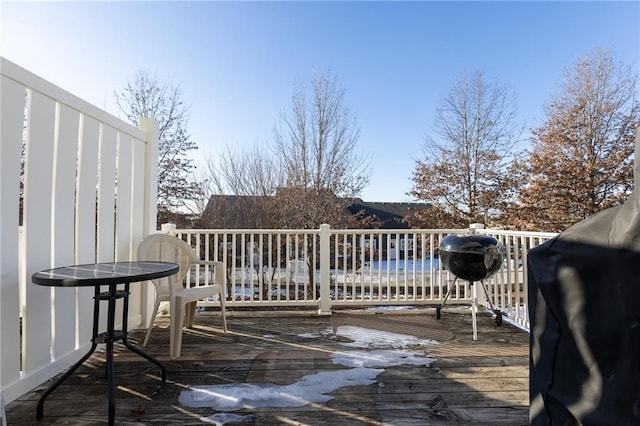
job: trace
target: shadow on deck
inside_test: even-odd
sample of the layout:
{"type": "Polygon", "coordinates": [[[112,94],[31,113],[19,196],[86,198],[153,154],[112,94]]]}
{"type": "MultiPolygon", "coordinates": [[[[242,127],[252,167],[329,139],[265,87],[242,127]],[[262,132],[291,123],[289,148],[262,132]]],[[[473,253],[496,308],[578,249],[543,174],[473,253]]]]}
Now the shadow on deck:
{"type": "MultiPolygon", "coordinates": [[[[217,312],[197,314],[195,329],[185,330],[181,359],[169,360],[169,335],[166,320],[153,332],[147,350],[165,364],[168,375],[167,384],[161,384],[158,368],[119,345],[116,360],[116,424],[157,425],[186,424],[283,425],[527,425],[529,405],[529,334],[509,324],[495,326],[488,313],[480,312],[478,319],[478,341],[472,341],[470,310],[452,307],[444,310],[441,320],[435,320],[435,309],[333,311],[333,315],[320,317],[311,312],[230,311],[228,315],[229,334],[220,331],[220,318],[217,312]],[[221,391],[227,398],[212,399],[221,391]],[[200,393],[191,391],[200,386],[200,393]]],[[[6,406],[8,425],[72,425],[105,424],[107,417],[107,392],[104,376],[104,355],[97,353],[46,399],[43,421],[35,423],[37,399],[47,383],[6,406]]],[[[129,335],[135,345],[143,339],[143,332],[138,330],[129,335]]]]}

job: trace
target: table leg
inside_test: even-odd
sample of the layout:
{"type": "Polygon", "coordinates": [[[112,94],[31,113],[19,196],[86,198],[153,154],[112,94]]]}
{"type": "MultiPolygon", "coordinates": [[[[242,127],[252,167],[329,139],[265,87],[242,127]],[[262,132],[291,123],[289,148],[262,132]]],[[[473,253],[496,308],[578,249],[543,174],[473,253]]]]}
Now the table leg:
{"type": "Polygon", "coordinates": [[[99,312],[99,287],[96,286],[94,300],[94,307],[93,330],[91,347],[87,353],[77,362],[72,366],[57,380],[44,391],[38,400],[36,414],[36,420],[40,421],[43,416],[44,402],[47,397],[63,382],[81,365],[93,354],[97,346],[99,312]]]}
{"type": "Polygon", "coordinates": [[[125,346],[132,351],[158,366],[161,370],[162,382],[166,383],[166,369],[159,361],[147,353],[128,342],[127,335],[129,283],[125,283],[125,292],[118,292],[116,283],[109,285],[109,292],[100,293],[100,286],[95,286],[93,328],[92,343],[90,350],[77,362],[64,373],[59,379],[46,389],[40,397],[37,405],[36,416],[37,421],[42,419],[45,399],[81,365],[94,353],[98,343],[106,343],[106,378],[108,385],[108,424],[113,425],[115,421],[115,391],[114,346],[114,342],[121,338],[125,346]],[[108,300],[107,333],[98,333],[100,300],[108,300]],[[116,302],[117,298],[123,298],[122,332],[115,330],[115,318],[116,302]]]}
{"type": "MultiPolygon", "coordinates": [[[[106,342],[106,371],[108,386],[108,413],[109,425],[113,425],[115,418],[115,381],[113,352],[114,348],[115,332],[115,313],[117,293],[117,285],[109,285],[108,311],[107,334],[106,342]]],[[[125,301],[127,298],[125,295],[125,301]]]]}
{"type": "Polygon", "coordinates": [[[128,325],[128,305],[129,283],[125,283],[125,291],[127,295],[124,299],[123,304],[123,317],[122,321],[123,333],[123,343],[128,349],[151,362],[157,365],[161,370],[161,375],[162,383],[166,383],[166,370],[162,363],[144,351],[133,345],[128,341],[128,334],[127,329],[128,325]]]}

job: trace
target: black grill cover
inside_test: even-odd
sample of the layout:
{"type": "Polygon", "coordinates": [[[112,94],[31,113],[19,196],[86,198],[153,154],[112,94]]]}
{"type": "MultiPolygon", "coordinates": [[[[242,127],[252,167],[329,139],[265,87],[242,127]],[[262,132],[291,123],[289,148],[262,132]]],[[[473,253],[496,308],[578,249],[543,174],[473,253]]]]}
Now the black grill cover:
{"type": "Polygon", "coordinates": [[[445,269],[449,271],[461,279],[469,281],[477,281],[482,280],[492,275],[500,269],[503,259],[503,246],[493,237],[486,235],[472,234],[474,235],[465,235],[451,234],[444,238],[439,246],[439,257],[445,269]]]}
{"type": "Polygon", "coordinates": [[[640,251],[589,242],[598,240],[597,234],[609,238],[614,211],[607,213],[578,227],[576,232],[566,238],[562,235],[530,251],[528,258],[529,308],[531,322],[530,419],[532,425],[640,425],[640,251]]]}

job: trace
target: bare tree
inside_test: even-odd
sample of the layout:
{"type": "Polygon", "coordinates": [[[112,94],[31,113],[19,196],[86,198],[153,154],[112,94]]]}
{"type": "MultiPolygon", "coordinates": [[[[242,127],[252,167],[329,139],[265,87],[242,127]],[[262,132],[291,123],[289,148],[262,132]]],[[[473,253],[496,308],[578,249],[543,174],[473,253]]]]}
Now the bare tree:
{"type": "Polygon", "coordinates": [[[257,143],[252,146],[238,149],[227,148],[227,151],[220,156],[216,165],[213,161],[207,161],[212,175],[216,173],[218,177],[217,188],[220,192],[239,195],[266,196],[275,195],[276,190],[283,182],[278,162],[267,145],[257,143]]]}
{"type": "Polygon", "coordinates": [[[524,172],[530,179],[520,192],[515,218],[524,227],[548,231],[560,231],[603,209],[624,203],[633,186],[633,159],[635,130],[640,123],[640,105],[636,97],[638,76],[631,66],[616,62],[612,51],[596,49],[582,56],[571,69],[565,71],[559,91],[551,97],[545,107],[547,119],[541,127],[533,130],[533,149],[528,166],[524,172]]]}
{"type": "Polygon", "coordinates": [[[114,98],[121,111],[133,125],[137,125],[141,117],[153,117],[158,121],[159,127],[158,201],[158,219],[160,223],[170,220],[174,220],[179,208],[184,207],[186,202],[196,199],[201,192],[201,185],[191,179],[192,172],[195,167],[192,160],[187,155],[190,151],[197,150],[197,145],[191,140],[187,130],[188,124],[188,109],[182,101],[180,88],[167,83],[162,83],[154,76],[145,71],[138,71],[131,82],[130,80],[124,89],[118,92],[114,92],[114,98]]]}
{"type": "Polygon", "coordinates": [[[228,217],[230,211],[237,211],[237,217],[251,218],[257,227],[272,228],[316,228],[322,223],[329,223],[335,227],[353,225],[352,216],[346,213],[345,208],[352,203],[352,197],[358,195],[369,180],[370,169],[368,156],[356,151],[359,134],[355,117],[345,103],[346,91],[336,76],[328,70],[314,73],[311,80],[312,95],[309,102],[304,86],[297,84],[294,89],[292,108],[289,114],[281,112],[280,121],[275,125],[273,145],[256,145],[250,149],[233,150],[229,149],[215,161],[207,159],[213,195],[207,209],[210,223],[220,223],[224,221],[220,215],[224,212],[228,217]]]}
{"type": "Polygon", "coordinates": [[[288,206],[299,205],[292,211],[287,208],[286,220],[290,226],[303,227],[316,227],[323,222],[334,223],[340,217],[344,217],[343,211],[350,198],[358,195],[370,180],[370,159],[363,153],[357,151],[359,135],[356,119],[346,103],[346,90],[337,76],[328,70],[315,72],[311,79],[311,99],[307,98],[307,92],[302,84],[295,85],[292,101],[292,107],[289,113],[281,112],[279,121],[274,130],[274,152],[280,162],[288,191],[281,193],[288,206]]]}
{"type": "Polygon", "coordinates": [[[517,111],[515,94],[481,71],[470,74],[462,74],[437,109],[433,137],[426,137],[424,158],[417,161],[413,176],[414,186],[410,194],[417,199],[430,203],[434,208],[423,211],[421,221],[430,226],[446,226],[445,221],[457,226],[475,222],[484,223],[497,215],[506,195],[505,187],[508,166],[512,158],[513,150],[522,132],[522,127],[516,120],[517,111]]]}
{"type": "Polygon", "coordinates": [[[215,158],[208,156],[206,160],[209,202],[205,210],[205,223],[211,227],[242,228],[250,227],[261,228],[274,228],[279,226],[278,220],[273,210],[274,199],[277,189],[282,183],[280,165],[273,155],[268,146],[257,143],[249,148],[229,148],[223,153],[215,158]]]}

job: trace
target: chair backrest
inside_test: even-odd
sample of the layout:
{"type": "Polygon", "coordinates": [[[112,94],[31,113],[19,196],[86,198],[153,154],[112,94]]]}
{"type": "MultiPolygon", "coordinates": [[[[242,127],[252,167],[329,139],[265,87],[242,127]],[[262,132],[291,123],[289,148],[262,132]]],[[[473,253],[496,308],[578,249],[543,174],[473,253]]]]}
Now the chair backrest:
{"type": "Polygon", "coordinates": [[[159,295],[164,295],[168,294],[173,296],[174,291],[183,289],[183,281],[192,264],[198,260],[195,252],[190,245],[181,239],[171,235],[163,234],[151,234],[144,239],[140,244],[137,252],[138,256],[138,260],[159,261],[173,262],[179,265],[179,272],[169,277],[152,280],[159,295]]]}

